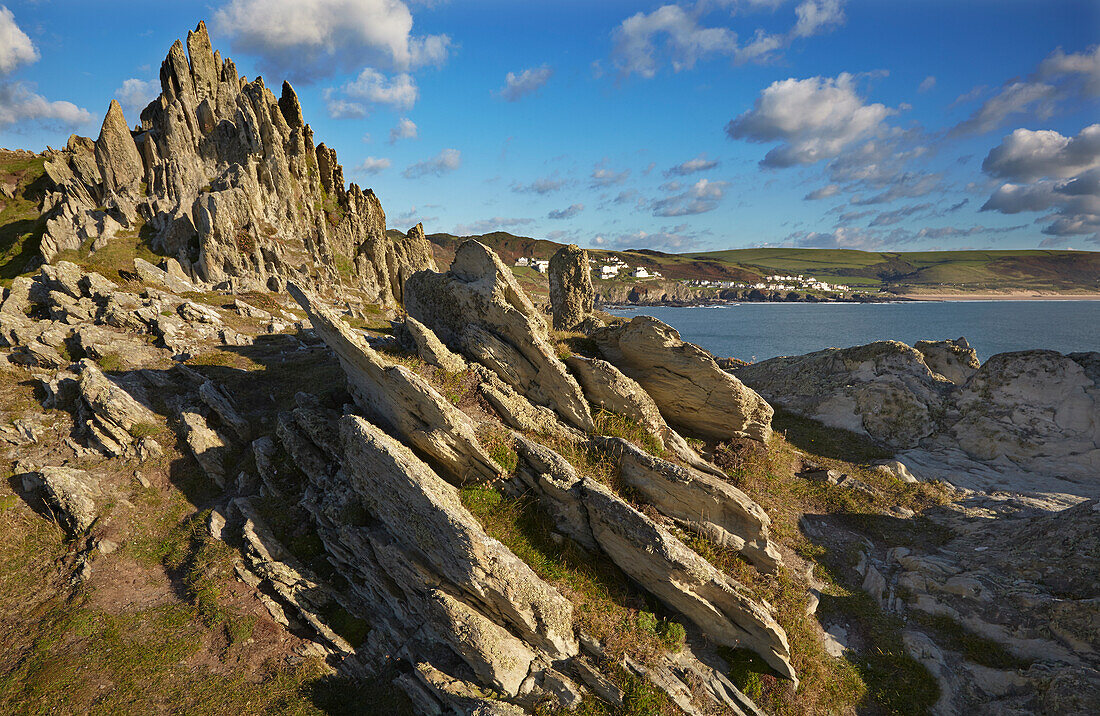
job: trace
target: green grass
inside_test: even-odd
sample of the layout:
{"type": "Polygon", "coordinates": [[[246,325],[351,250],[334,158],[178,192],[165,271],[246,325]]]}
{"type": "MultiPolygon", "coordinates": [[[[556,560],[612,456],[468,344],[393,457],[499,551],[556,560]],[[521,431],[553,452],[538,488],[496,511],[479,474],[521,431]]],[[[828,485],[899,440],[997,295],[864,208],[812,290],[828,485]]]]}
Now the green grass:
{"type": "Polygon", "coordinates": [[[6,285],[13,278],[21,273],[38,253],[40,240],[46,224],[37,211],[38,199],[45,192],[44,159],[37,157],[29,158],[0,154],[0,180],[16,179],[15,199],[0,198],[0,281],[6,285]]]}

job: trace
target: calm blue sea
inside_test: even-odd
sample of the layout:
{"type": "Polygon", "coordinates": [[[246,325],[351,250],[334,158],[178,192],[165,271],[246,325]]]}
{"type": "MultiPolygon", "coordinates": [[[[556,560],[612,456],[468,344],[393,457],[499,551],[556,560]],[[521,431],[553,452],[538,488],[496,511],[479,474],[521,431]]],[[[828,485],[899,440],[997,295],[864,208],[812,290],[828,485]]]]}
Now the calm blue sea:
{"type": "Polygon", "coordinates": [[[966,337],[983,361],[995,353],[1042,348],[1061,352],[1100,351],[1100,301],[950,301],[873,304],[748,303],[717,307],[612,309],[611,313],[628,318],[638,314],[652,315],[677,329],[685,340],[698,344],[718,356],[758,361],[781,355],[796,355],[831,347],[847,347],[891,338],[911,345],[919,340],[966,337]]]}

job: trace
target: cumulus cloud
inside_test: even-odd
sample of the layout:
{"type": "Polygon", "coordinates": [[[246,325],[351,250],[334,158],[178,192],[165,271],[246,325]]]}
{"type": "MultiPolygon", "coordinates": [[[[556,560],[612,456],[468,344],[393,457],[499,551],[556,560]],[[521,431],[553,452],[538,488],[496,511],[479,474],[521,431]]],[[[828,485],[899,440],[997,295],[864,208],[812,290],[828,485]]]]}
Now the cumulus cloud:
{"type": "Polygon", "coordinates": [[[355,168],[356,172],[372,175],[378,174],[391,166],[391,160],[387,158],[378,158],[371,156],[367,158],[355,168]]]}
{"type": "MultiPolygon", "coordinates": [[[[1003,85],[965,120],[951,129],[950,137],[990,132],[1004,125],[1011,118],[1017,115],[1031,115],[1039,119],[1045,119],[1053,115],[1063,103],[1082,97],[1100,97],[1100,44],[1082,52],[1066,54],[1060,47],[1041,62],[1035,71],[1025,79],[1012,79],[1003,85]]],[[[982,93],[978,88],[956,101],[964,101],[982,93]]]]}
{"type": "Polygon", "coordinates": [[[22,65],[34,63],[41,57],[32,41],[17,24],[13,12],[0,4],[0,130],[16,127],[23,123],[34,122],[44,127],[60,130],[71,130],[92,121],[93,117],[90,112],[68,101],[51,101],[35,92],[33,86],[24,82],[9,80],[5,77],[22,65]]]}
{"type": "Polygon", "coordinates": [[[834,196],[840,193],[840,187],[836,184],[829,184],[810,192],[804,196],[804,200],[820,200],[834,196]]]}
{"type": "MultiPolygon", "coordinates": [[[[613,32],[613,62],[621,78],[635,73],[644,78],[653,78],[665,61],[677,72],[690,69],[699,61],[719,56],[730,57],[736,64],[769,62],[793,40],[818,34],[844,22],[843,0],[805,0],[795,8],[796,21],[788,33],[774,34],[758,28],[747,43],[739,43],[738,36],[732,29],[719,25],[708,26],[706,16],[713,6],[732,4],[723,0],[701,0],[690,7],[674,4],[664,5],[649,13],[639,12],[625,19],[613,32]]],[[[750,0],[747,6],[775,8],[781,0],[750,0]]],[[[735,10],[743,4],[734,2],[735,10]]]]}
{"type": "Polygon", "coordinates": [[[230,37],[235,51],[258,56],[262,64],[278,76],[307,81],[366,66],[378,66],[399,71],[444,62],[451,42],[447,35],[412,35],[413,17],[407,5],[399,0],[231,0],[213,15],[220,34],[230,37]]]}
{"type": "Polygon", "coordinates": [[[390,130],[389,137],[389,143],[393,144],[401,139],[415,139],[418,135],[418,126],[408,118],[401,118],[395,126],[390,130]]]}
{"type": "Polygon", "coordinates": [[[0,130],[25,122],[34,121],[45,127],[61,130],[71,130],[94,120],[90,112],[67,101],[51,101],[31,90],[24,83],[8,83],[0,82],[0,130]]]}
{"type": "Polygon", "coordinates": [[[161,88],[159,81],[153,80],[144,80],[136,78],[131,78],[124,81],[122,85],[115,92],[115,96],[119,101],[128,116],[135,116],[160,94],[161,88]]]}
{"type": "Polygon", "coordinates": [[[904,198],[915,198],[928,195],[942,187],[943,175],[938,173],[916,172],[902,172],[894,177],[884,184],[885,189],[870,196],[856,195],[852,197],[851,204],[860,206],[887,203],[904,198]]]}
{"type": "Polygon", "coordinates": [[[870,227],[891,225],[898,223],[904,219],[921,212],[931,209],[932,205],[928,203],[906,206],[895,210],[878,213],[869,223],[870,227]]]}
{"type": "Polygon", "coordinates": [[[942,239],[952,239],[977,236],[991,236],[1018,231],[1026,226],[990,227],[975,225],[967,228],[953,227],[926,227],[915,231],[897,227],[892,229],[849,227],[838,227],[830,232],[804,231],[792,232],[780,242],[779,246],[803,248],[832,248],[866,250],[876,250],[902,246],[919,241],[942,239]]]}
{"type": "Polygon", "coordinates": [[[797,22],[791,32],[793,37],[807,37],[818,34],[828,28],[841,24],[845,19],[841,0],[808,0],[796,7],[797,22]]]}
{"type": "Polygon", "coordinates": [[[600,248],[629,249],[649,249],[667,252],[680,252],[690,250],[699,246],[700,242],[699,234],[690,230],[687,224],[682,224],[674,227],[664,227],[655,232],[638,231],[633,233],[624,233],[611,237],[597,236],[592,242],[600,248]]]}
{"type": "Polygon", "coordinates": [[[897,112],[880,103],[866,104],[857,92],[854,75],[843,73],[836,78],[816,77],[800,80],[792,78],[774,82],[757,97],[752,108],[728,123],[726,130],[730,138],[762,143],[780,143],[767,153],[760,165],[767,167],[786,167],[811,164],[837,156],[853,144],[885,131],[884,119],[897,112]]]}
{"type": "Polygon", "coordinates": [[[598,165],[591,174],[590,186],[593,188],[603,188],[615,185],[621,184],[626,181],[630,174],[630,170],[626,169],[621,171],[616,171],[601,165],[598,165]]]}
{"type": "Polygon", "coordinates": [[[547,218],[556,220],[567,219],[574,217],[584,210],[584,204],[579,203],[573,204],[566,208],[558,210],[553,210],[548,213],[547,218]]]}
{"type": "Polygon", "coordinates": [[[1067,137],[1049,130],[1039,131],[1019,129],[1004,138],[1001,144],[991,150],[982,165],[984,171],[994,177],[1011,180],[999,185],[980,210],[1010,214],[1025,212],[1048,212],[1040,221],[1047,223],[1042,232],[1050,236],[1087,235],[1100,242],[1100,123],[1084,127],[1075,137],[1067,137]]]}
{"type": "Polygon", "coordinates": [[[929,75],[922,80],[918,87],[918,93],[925,93],[935,88],[937,80],[938,79],[934,76],[929,75]]]}
{"type": "Polygon", "coordinates": [[[707,159],[705,154],[700,154],[699,156],[681,163],[670,168],[664,172],[665,177],[680,176],[686,176],[697,172],[708,171],[715,168],[719,165],[719,161],[707,159]]]}
{"type": "Polygon", "coordinates": [[[536,179],[528,184],[514,183],[511,186],[511,190],[518,193],[532,193],[542,195],[553,193],[566,187],[570,182],[564,179],[553,176],[536,179]]]}
{"type": "Polygon", "coordinates": [[[1022,128],[1016,130],[1002,140],[1001,144],[991,150],[982,165],[983,171],[995,177],[1017,181],[1033,181],[1041,177],[1068,178],[1100,164],[1100,124],[1094,124],[1084,128],[1076,137],[1066,137],[1055,131],[1047,130],[1034,131],[1022,128]]]}
{"type": "Polygon", "coordinates": [[[397,215],[393,219],[396,225],[413,225],[416,223],[427,223],[436,221],[439,217],[435,216],[425,216],[415,205],[408,210],[397,215]]]}
{"type": "Polygon", "coordinates": [[[406,179],[416,179],[431,175],[441,176],[457,169],[461,163],[461,153],[458,149],[446,148],[434,157],[411,165],[404,170],[402,174],[406,179]]]}
{"type": "Polygon", "coordinates": [[[651,202],[650,207],[654,216],[663,217],[683,216],[704,213],[714,210],[724,196],[728,183],[724,181],[710,181],[706,179],[701,179],[684,192],[667,197],[651,202]]]}
{"type": "Polygon", "coordinates": [[[350,97],[360,99],[372,104],[389,105],[398,109],[410,109],[418,99],[419,93],[415,80],[407,73],[400,73],[390,78],[373,68],[364,68],[354,80],[344,85],[343,90],[350,97]]]}
{"type": "Polygon", "coordinates": [[[510,102],[514,102],[536,91],[546,84],[554,72],[549,66],[544,65],[540,67],[526,69],[517,74],[513,72],[507,72],[505,86],[498,91],[498,95],[503,99],[510,102]]]}
{"type": "Polygon", "coordinates": [[[14,14],[4,6],[0,6],[0,76],[7,75],[13,72],[18,66],[36,62],[39,58],[39,53],[31,40],[15,22],[14,14]]]}
{"type": "Polygon", "coordinates": [[[693,67],[698,59],[715,54],[732,54],[737,48],[737,34],[726,27],[702,27],[697,16],[677,5],[665,5],[648,14],[639,12],[623,21],[613,32],[614,48],[614,62],[622,75],[634,73],[646,78],[655,77],[658,67],[657,55],[662,41],[675,72],[693,67]]]}
{"type": "Polygon", "coordinates": [[[466,236],[476,234],[483,234],[495,231],[514,228],[530,224],[535,221],[530,218],[508,218],[499,216],[480,220],[465,224],[458,224],[454,229],[453,233],[460,236],[466,236]]]}

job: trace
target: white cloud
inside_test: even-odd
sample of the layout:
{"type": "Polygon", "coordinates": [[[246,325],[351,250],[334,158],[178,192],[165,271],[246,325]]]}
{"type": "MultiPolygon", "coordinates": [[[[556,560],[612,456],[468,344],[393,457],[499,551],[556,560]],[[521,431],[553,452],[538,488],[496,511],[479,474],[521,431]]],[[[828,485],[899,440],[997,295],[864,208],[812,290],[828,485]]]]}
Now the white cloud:
{"type": "MultiPolygon", "coordinates": [[[[969,117],[951,130],[951,135],[983,134],[1001,127],[1012,117],[1023,114],[1032,115],[1039,119],[1045,119],[1053,115],[1064,102],[1078,100],[1081,96],[1094,97],[1100,96],[1100,45],[1096,45],[1083,52],[1066,54],[1060,47],[1041,62],[1035,72],[1023,80],[1015,79],[1007,82],[969,117]]],[[[959,98],[958,102],[972,97],[981,88],[977,88],[970,93],[959,98]]]]}
{"type": "Polygon", "coordinates": [[[514,102],[526,96],[535,92],[547,83],[553,73],[553,69],[546,65],[539,67],[526,69],[519,73],[508,72],[506,76],[506,84],[498,91],[498,95],[503,99],[510,102],[514,102]]]}
{"type": "Polygon", "coordinates": [[[665,217],[683,216],[704,213],[714,210],[723,197],[729,183],[724,181],[710,181],[706,179],[701,179],[684,192],[651,202],[650,207],[654,216],[665,217]]]}
{"type": "Polygon", "coordinates": [[[682,224],[674,227],[662,227],[660,231],[654,232],[639,231],[632,233],[624,233],[611,238],[598,236],[592,242],[598,246],[607,248],[630,249],[641,249],[645,248],[667,252],[681,252],[698,247],[700,243],[698,234],[690,231],[687,224],[682,224]]]}
{"type": "Polygon", "coordinates": [[[360,119],[366,117],[369,113],[367,108],[364,104],[346,99],[337,95],[337,91],[333,88],[326,88],[323,93],[323,96],[329,116],[334,119],[360,119]]]}
{"type": "Polygon", "coordinates": [[[840,187],[836,184],[829,184],[810,192],[804,196],[804,200],[820,200],[834,196],[840,193],[840,187]]]}
{"type": "Polygon", "coordinates": [[[561,190],[571,183],[567,180],[551,176],[537,179],[528,184],[513,183],[511,187],[512,191],[519,193],[533,193],[541,195],[546,195],[561,190]]]}
{"type": "Polygon", "coordinates": [[[153,80],[143,80],[135,78],[131,78],[124,81],[121,87],[115,91],[115,96],[119,101],[128,116],[135,117],[154,99],[160,94],[161,88],[159,81],[153,80]]]}
{"type": "Polygon", "coordinates": [[[355,168],[356,172],[372,175],[378,174],[391,166],[391,160],[387,158],[378,158],[370,156],[355,168]]]}
{"type": "Polygon", "coordinates": [[[630,173],[629,169],[622,170],[617,172],[602,165],[598,165],[591,174],[591,179],[590,186],[593,188],[603,188],[615,185],[622,184],[629,177],[630,173]]]}
{"type": "Polygon", "coordinates": [[[410,109],[418,99],[419,93],[415,80],[407,73],[400,73],[388,79],[384,74],[368,67],[363,69],[355,80],[344,85],[343,90],[348,96],[366,101],[372,104],[381,104],[390,105],[398,109],[410,109]]]}
{"type": "Polygon", "coordinates": [[[763,143],[780,142],[778,146],[768,152],[761,164],[770,167],[784,167],[809,164],[837,156],[852,144],[884,131],[884,119],[897,112],[879,103],[865,104],[857,92],[854,75],[843,73],[836,78],[816,77],[800,80],[792,78],[775,82],[763,91],[755,101],[753,108],[731,121],[725,129],[731,138],[763,143]]]}
{"type": "Polygon", "coordinates": [[[716,160],[711,160],[707,159],[705,154],[700,154],[699,156],[681,163],[670,168],[664,172],[665,177],[678,176],[686,176],[696,172],[708,171],[717,167],[720,163],[716,160]]]}
{"type": "Polygon", "coordinates": [[[906,206],[895,210],[878,213],[869,223],[871,227],[892,225],[898,223],[904,219],[921,212],[926,211],[932,208],[931,203],[922,203],[922,204],[906,206]]]}
{"type": "Polygon", "coordinates": [[[288,76],[300,80],[310,80],[369,65],[403,71],[420,66],[440,63],[446,59],[450,41],[446,35],[413,36],[413,16],[405,3],[398,0],[231,0],[214,15],[220,33],[232,38],[234,50],[259,56],[263,64],[281,77],[288,76]]]}
{"type": "Polygon", "coordinates": [[[674,70],[690,69],[698,59],[715,54],[732,54],[737,48],[737,34],[727,28],[717,27],[708,28],[700,25],[697,17],[677,5],[665,5],[648,14],[639,12],[623,21],[613,32],[615,64],[623,75],[634,73],[646,78],[654,77],[658,67],[657,57],[659,40],[662,37],[674,70]]]}
{"type": "Polygon", "coordinates": [[[499,216],[480,220],[465,224],[459,224],[454,228],[453,233],[460,236],[465,236],[475,234],[482,234],[527,225],[535,222],[529,218],[508,218],[499,216]]]}
{"type": "Polygon", "coordinates": [[[937,79],[935,76],[929,75],[922,80],[918,87],[918,93],[925,93],[930,91],[936,87],[937,79]]]}
{"type": "Polygon", "coordinates": [[[552,219],[568,219],[577,215],[585,209],[584,204],[578,203],[563,209],[557,210],[553,210],[548,213],[547,218],[552,219]]]}
{"type": "Polygon", "coordinates": [[[7,75],[14,71],[19,65],[35,63],[39,58],[39,53],[31,40],[15,22],[14,15],[8,8],[0,5],[0,76],[7,75]]]}
{"type": "Polygon", "coordinates": [[[93,114],[67,101],[51,101],[33,91],[23,83],[16,82],[10,83],[0,82],[0,129],[26,122],[34,121],[44,126],[61,130],[71,130],[93,121],[93,114]]]}
{"type": "Polygon", "coordinates": [[[390,130],[389,137],[389,143],[392,144],[401,139],[415,139],[418,135],[418,126],[408,118],[401,118],[395,126],[390,130]]]}
{"type": "Polygon", "coordinates": [[[1069,178],[1083,171],[1100,165],[1100,124],[1094,124],[1084,128],[1076,137],[1066,137],[1055,131],[1048,130],[1035,131],[1019,128],[1004,138],[1001,144],[991,150],[982,165],[982,169],[991,176],[1016,181],[1033,181],[1042,177],[1069,178]]]}
{"type": "Polygon", "coordinates": [[[1056,132],[1019,129],[1004,138],[1001,144],[991,150],[983,163],[983,170],[992,176],[1012,180],[999,186],[980,209],[1010,214],[1025,212],[1050,212],[1038,220],[1047,223],[1042,233],[1052,236],[1090,235],[1094,241],[1100,242],[1100,123],[1083,128],[1075,137],[1066,137],[1056,132]]]}
{"type": "Polygon", "coordinates": [[[430,175],[441,176],[459,168],[461,161],[461,153],[458,149],[449,148],[443,150],[433,158],[412,164],[403,171],[402,175],[408,179],[415,179],[430,175]]]}
{"type": "Polygon", "coordinates": [[[845,18],[841,0],[807,0],[796,8],[797,21],[790,34],[795,37],[807,37],[815,35],[828,28],[843,23],[845,18]]]}
{"type": "Polygon", "coordinates": [[[676,4],[665,5],[649,13],[639,12],[624,20],[613,32],[613,62],[621,78],[635,73],[644,78],[653,78],[666,60],[676,72],[693,68],[698,61],[720,56],[731,57],[736,64],[769,62],[794,39],[811,37],[844,22],[843,0],[805,0],[795,8],[796,21],[788,33],[774,34],[758,28],[746,44],[739,44],[738,34],[728,27],[706,25],[704,18],[715,5],[733,6],[735,11],[747,4],[753,10],[759,7],[776,8],[783,0],[751,0],[745,4],[727,0],[698,0],[691,8],[676,4]]]}

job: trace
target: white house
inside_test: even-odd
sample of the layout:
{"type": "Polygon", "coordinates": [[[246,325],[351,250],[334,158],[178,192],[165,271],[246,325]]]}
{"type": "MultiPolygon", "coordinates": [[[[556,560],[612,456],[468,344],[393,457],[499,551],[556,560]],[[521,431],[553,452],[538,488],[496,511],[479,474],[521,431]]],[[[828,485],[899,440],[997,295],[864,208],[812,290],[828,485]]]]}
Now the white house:
{"type": "Polygon", "coordinates": [[[539,259],[534,259],[531,264],[538,272],[543,273],[547,273],[549,265],[549,260],[539,259]]]}
{"type": "Polygon", "coordinates": [[[608,279],[616,277],[619,273],[620,267],[619,265],[604,265],[600,267],[600,279],[608,279]]]}
{"type": "Polygon", "coordinates": [[[636,278],[647,278],[651,275],[646,268],[640,266],[632,269],[631,275],[636,278]]]}
{"type": "Polygon", "coordinates": [[[525,267],[531,265],[531,260],[526,257],[520,257],[515,261],[515,266],[520,267],[525,267]]]}

